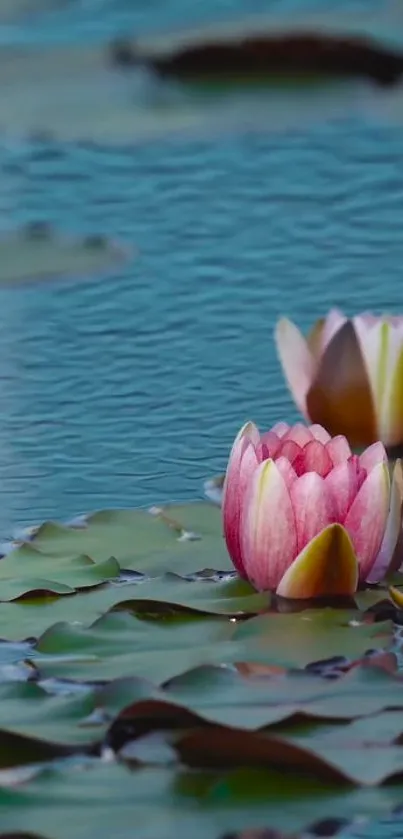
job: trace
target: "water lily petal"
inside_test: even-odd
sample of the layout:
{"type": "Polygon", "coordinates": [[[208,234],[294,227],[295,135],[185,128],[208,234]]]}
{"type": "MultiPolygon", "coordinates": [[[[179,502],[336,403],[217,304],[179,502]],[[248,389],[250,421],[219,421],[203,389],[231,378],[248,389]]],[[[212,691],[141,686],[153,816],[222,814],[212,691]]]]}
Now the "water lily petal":
{"type": "Polygon", "coordinates": [[[387,464],[388,460],[384,444],[378,441],[370,446],[361,454],[359,458],[361,466],[369,473],[377,464],[383,462],[387,464]]]}
{"type": "Polygon", "coordinates": [[[329,596],[348,596],[355,593],[358,582],[358,564],[351,541],[347,532],[340,524],[336,523],[330,525],[318,534],[297,557],[285,573],[277,588],[277,594],[285,598],[300,599],[306,599],[329,596]]]}
{"type": "Polygon", "coordinates": [[[298,475],[308,472],[315,472],[324,477],[328,474],[333,467],[333,463],[324,445],[317,440],[313,440],[304,446],[301,454],[295,460],[293,464],[295,470],[298,475]]]}
{"type": "Polygon", "coordinates": [[[315,440],[317,440],[325,445],[331,441],[331,437],[329,433],[322,426],[318,424],[312,424],[308,427],[315,440]]]}
{"type": "Polygon", "coordinates": [[[329,494],[324,480],[314,472],[308,472],[294,482],[289,489],[295,517],[297,533],[297,549],[298,553],[321,531],[326,528],[328,524],[335,520],[331,496],[329,494]]]}
{"type": "Polygon", "coordinates": [[[274,458],[281,446],[281,437],[271,430],[261,435],[261,440],[262,450],[267,452],[264,459],[270,458],[274,458]]]}
{"type": "Polygon", "coordinates": [[[316,365],[305,338],[296,326],[286,318],[282,318],[277,324],[275,332],[275,340],[278,354],[285,376],[294,399],[302,414],[306,417],[306,396],[314,377],[316,365]]]}
{"type": "Polygon", "coordinates": [[[387,392],[385,396],[385,402],[383,409],[381,436],[389,446],[395,446],[403,443],[403,346],[398,356],[393,373],[389,379],[387,392]]]}
{"type": "Polygon", "coordinates": [[[323,351],[323,330],[326,318],[322,317],[315,322],[308,333],[307,332],[306,340],[308,347],[315,361],[317,363],[323,351]]]}
{"type": "Polygon", "coordinates": [[[258,465],[258,460],[255,450],[254,443],[259,443],[260,435],[254,423],[246,423],[241,429],[236,438],[232,447],[228,463],[223,489],[222,501],[224,533],[228,550],[233,562],[239,573],[244,576],[239,532],[241,511],[243,505],[245,489],[250,475],[258,465]]]}
{"type": "Polygon", "coordinates": [[[343,435],[337,435],[336,437],[332,438],[326,446],[327,451],[332,461],[334,466],[346,461],[351,457],[352,453],[347,440],[343,435]]]}
{"type": "Polygon", "coordinates": [[[302,423],[296,423],[290,427],[286,434],[283,436],[282,440],[283,446],[287,440],[291,440],[302,447],[315,438],[310,428],[302,423]]]}
{"type": "Polygon", "coordinates": [[[276,434],[279,438],[282,438],[288,431],[290,427],[288,423],[281,421],[277,423],[271,428],[271,432],[276,434]]]}
{"type": "Polygon", "coordinates": [[[295,471],[288,458],[281,456],[275,460],[276,466],[278,470],[282,476],[285,482],[288,489],[289,490],[291,486],[297,478],[297,474],[295,471]]]}
{"type": "Polygon", "coordinates": [[[391,598],[393,602],[399,609],[403,609],[403,591],[393,586],[392,585],[389,589],[389,593],[391,598]]]}
{"type": "Polygon", "coordinates": [[[343,524],[359,489],[359,476],[354,462],[350,457],[350,461],[345,461],[337,465],[326,477],[325,481],[327,489],[333,500],[333,505],[335,512],[335,519],[343,524]]]}
{"type": "Polygon", "coordinates": [[[353,446],[369,445],[378,439],[375,413],[371,389],[359,342],[352,323],[348,320],[334,335],[324,352],[314,379],[306,397],[306,408],[311,420],[324,426],[332,436],[340,434],[346,436],[353,446]]]}
{"type": "Polygon", "coordinates": [[[378,424],[378,436],[389,446],[397,445],[403,441],[403,335],[403,326],[399,318],[374,318],[370,320],[363,316],[359,316],[354,319],[354,327],[358,337],[371,386],[378,424]]]}
{"type": "Polygon", "coordinates": [[[329,311],[325,319],[322,334],[322,351],[324,351],[336,333],[347,321],[347,319],[343,312],[335,307],[329,311]]]}
{"type": "Polygon", "coordinates": [[[368,475],[352,504],[345,520],[344,525],[350,536],[359,562],[361,579],[367,579],[373,565],[381,547],[389,512],[390,500],[390,479],[387,464],[379,463],[368,475]]]}
{"type": "Polygon", "coordinates": [[[295,441],[290,439],[286,439],[284,443],[282,442],[280,447],[277,453],[277,457],[282,456],[287,458],[291,464],[301,455],[303,451],[302,447],[298,445],[295,441]]]}
{"type": "Polygon", "coordinates": [[[294,515],[289,493],[284,480],[274,461],[268,460],[258,466],[253,475],[250,482],[241,519],[240,537],[244,571],[251,583],[259,590],[275,589],[284,572],[296,554],[297,541],[294,515]]]}
{"type": "MultiPolygon", "coordinates": [[[[366,579],[370,583],[377,583],[385,577],[391,567],[402,526],[403,475],[401,460],[397,460],[394,467],[392,478],[389,513],[384,535],[380,549],[373,565],[366,579]]],[[[400,567],[400,560],[396,565],[400,567]]]]}

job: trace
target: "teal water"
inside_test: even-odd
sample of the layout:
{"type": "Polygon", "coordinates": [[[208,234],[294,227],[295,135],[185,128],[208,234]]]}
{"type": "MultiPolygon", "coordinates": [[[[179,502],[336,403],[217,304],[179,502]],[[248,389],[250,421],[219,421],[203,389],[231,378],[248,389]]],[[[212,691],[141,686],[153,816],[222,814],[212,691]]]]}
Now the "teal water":
{"type": "MultiPolygon", "coordinates": [[[[128,244],[134,255],[124,266],[102,278],[83,276],[0,289],[0,537],[8,536],[14,527],[48,518],[63,518],[105,506],[132,506],[201,496],[203,479],[223,469],[233,436],[244,421],[251,417],[263,426],[296,416],[275,355],[272,335],[277,316],[287,313],[304,328],[333,304],[352,312],[365,308],[402,312],[403,218],[403,138],[398,97],[383,94],[374,107],[360,107],[369,94],[366,87],[335,115],[326,99],[305,118],[306,100],[285,100],[285,118],[278,121],[278,96],[264,101],[266,121],[277,111],[271,131],[244,107],[240,117],[214,129],[214,120],[188,134],[170,133],[154,119],[152,137],[130,136],[126,122],[114,120],[114,139],[102,139],[100,128],[80,131],[86,114],[70,101],[69,73],[54,65],[57,84],[51,92],[68,115],[56,138],[35,139],[8,127],[21,124],[22,89],[40,130],[50,117],[27,71],[13,100],[14,88],[0,90],[0,230],[14,229],[31,220],[48,220],[67,233],[101,233],[128,244]],[[77,139],[62,138],[67,127],[77,139]]],[[[309,4],[290,0],[204,0],[69,0],[0,0],[0,44],[94,44],[128,29],[139,34],[264,13],[294,14],[309,4]]],[[[347,839],[398,839],[403,835],[402,818],[386,818],[345,830],[347,839]]],[[[316,1],[308,8],[333,11],[342,21],[354,6],[365,18],[386,6],[376,0],[316,1]]],[[[110,129],[113,91],[105,88],[105,123],[110,129]]],[[[162,96],[161,121],[170,107],[162,96]]],[[[95,89],[102,107],[102,78],[95,89]]]]}
{"type": "MultiPolygon", "coordinates": [[[[268,131],[254,124],[241,123],[227,131],[154,136],[150,139],[109,143],[88,137],[76,142],[0,136],[0,219],[5,230],[36,218],[51,220],[63,231],[107,233],[135,248],[131,261],[105,278],[79,276],[64,282],[45,282],[0,290],[0,532],[6,537],[14,526],[106,506],[146,504],[201,496],[203,479],[223,469],[232,438],[245,419],[252,418],[263,426],[296,416],[275,356],[272,334],[277,316],[286,313],[305,327],[332,304],[351,311],[367,308],[402,310],[403,135],[399,123],[354,110],[330,120],[319,113],[301,125],[268,131]]],[[[45,3],[40,11],[15,24],[1,27],[1,41],[100,39],[126,28],[138,32],[181,26],[267,11],[270,3],[229,0],[220,3],[99,1],[45,3]]],[[[340,14],[353,7],[377,9],[383,4],[329,3],[340,14]]],[[[283,1],[269,7],[291,11],[304,5],[283,1]]],[[[0,112],[8,94],[2,90],[0,112]]]]}

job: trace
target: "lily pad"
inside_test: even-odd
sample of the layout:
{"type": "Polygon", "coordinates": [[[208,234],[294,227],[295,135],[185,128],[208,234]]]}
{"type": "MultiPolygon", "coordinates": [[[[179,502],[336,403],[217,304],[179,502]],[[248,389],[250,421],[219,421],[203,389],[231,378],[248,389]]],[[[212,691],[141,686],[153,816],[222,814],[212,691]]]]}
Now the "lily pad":
{"type": "Polygon", "coordinates": [[[139,769],[133,772],[119,764],[105,764],[82,770],[56,769],[38,777],[19,789],[0,791],[0,801],[3,831],[26,831],[55,839],[88,839],[89,833],[102,839],[127,835],[128,825],[135,825],[136,832],[144,839],[170,839],[190,835],[196,839],[215,839],[231,831],[272,826],[280,829],[297,830],[312,822],[312,813],[316,812],[318,818],[342,813],[347,817],[357,813],[383,814],[401,799],[401,787],[396,785],[377,789],[356,789],[336,788],[320,780],[272,771],[241,770],[219,775],[211,772],[189,772],[183,769],[158,767],[139,769]]]}
{"type": "Polygon", "coordinates": [[[31,543],[36,550],[55,558],[81,553],[87,554],[97,561],[105,560],[112,556],[116,558],[122,569],[130,569],[151,576],[158,576],[168,571],[183,575],[200,571],[205,568],[227,571],[234,570],[223,539],[220,512],[212,505],[202,502],[154,509],[150,512],[142,510],[104,510],[88,516],[86,527],[79,529],[48,522],[39,528],[31,543]]]}
{"type": "Polygon", "coordinates": [[[138,42],[122,41],[115,45],[114,55],[117,62],[123,67],[145,65],[164,78],[170,76],[192,82],[207,81],[211,83],[224,81],[239,83],[245,80],[277,80],[285,75],[300,84],[304,77],[317,81],[331,77],[366,77],[379,84],[393,84],[400,80],[403,70],[403,53],[388,46],[384,46],[377,40],[352,35],[346,36],[336,31],[332,33],[307,28],[303,33],[292,27],[279,32],[262,28],[260,32],[233,37],[220,38],[217,34],[198,43],[184,44],[170,52],[149,52],[139,49],[138,42]]]}
{"type": "Polygon", "coordinates": [[[67,623],[58,624],[50,629],[39,639],[34,660],[41,675],[45,677],[73,678],[83,681],[96,679],[109,680],[124,676],[134,675],[148,679],[159,684],[176,675],[200,664],[230,662],[246,655],[244,645],[230,642],[234,627],[229,621],[217,619],[195,618],[179,616],[161,621],[142,620],[129,614],[116,612],[105,615],[88,629],[67,623]]]}
{"type": "Polygon", "coordinates": [[[248,583],[239,580],[223,581],[190,582],[174,575],[169,575],[149,582],[103,586],[83,591],[68,597],[39,597],[9,602],[0,602],[0,638],[17,641],[40,636],[47,628],[60,621],[79,621],[87,626],[110,610],[130,611],[141,616],[154,616],[161,619],[169,615],[180,614],[213,615],[243,618],[266,610],[270,602],[268,595],[256,593],[248,583]]]}
{"type": "Polygon", "coordinates": [[[15,600],[29,593],[43,594],[48,593],[54,593],[60,595],[70,595],[77,590],[97,586],[119,575],[120,569],[115,559],[111,558],[98,562],[84,554],[79,555],[73,554],[55,558],[40,552],[30,544],[25,544],[0,561],[0,601],[7,601],[15,600]]]}
{"type": "Polygon", "coordinates": [[[210,618],[182,613],[150,620],[120,612],[111,612],[87,628],[69,623],[59,623],[47,630],[37,643],[34,659],[41,674],[46,677],[74,678],[83,681],[87,679],[112,679],[133,674],[149,679],[158,684],[198,665],[219,663],[230,664],[246,662],[246,670],[251,663],[269,666],[278,664],[280,669],[302,665],[320,658],[344,654],[354,658],[363,656],[368,648],[381,648],[391,640],[391,624],[365,625],[353,628],[339,624],[340,618],[330,613],[320,613],[315,623],[315,613],[310,613],[319,636],[324,626],[322,642],[311,649],[309,643],[313,629],[304,634],[303,616],[268,615],[248,633],[251,620],[239,626],[222,618],[210,618]],[[293,649],[293,640],[296,636],[300,638],[299,646],[293,649]]]}
{"type": "Polygon", "coordinates": [[[63,276],[79,276],[97,274],[120,264],[130,256],[130,250],[117,242],[109,241],[104,237],[95,235],[80,239],[62,234],[46,224],[38,222],[18,231],[2,235],[0,239],[0,284],[4,285],[22,282],[57,278],[63,276]]]}
{"type": "MultiPolygon", "coordinates": [[[[255,731],[301,715],[314,720],[349,720],[373,714],[391,708],[403,708],[402,681],[375,668],[358,667],[336,682],[331,682],[310,674],[298,672],[257,679],[245,678],[234,669],[204,666],[177,677],[164,686],[165,716],[170,719],[176,718],[179,724],[185,712],[190,712],[194,717],[194,725],[203,721],[216,726],[229,726],[236,738],[236,731],[255,731]]],[[[124,726],[129,720],[138,723],[146,717],[151,727],[153,716],[155,721],[164,717],[163,696],[155,700],[143,701],[124,709],[113,725],[115,733],[120,721],[124,726]]],[[[188,727],[189,720],[185,713],[184,727],[188,727]]]]}
{"type": "Polygon", "coordinates": [[[318,609],[290,615],[282,614],[262,615],[251,619],[236,628],[233,639],[237,641],[249,641],[253,643],[253,653],[255,662],[262,660],[288,667],[304,666],[317,660],[328,659],[334,656],[344,656],[351,659],[359,658],[369,649],[384,649],[393,642],[393,627],[391,622],[369,625],[364,623],[357,625],[358,613],[327,609],[318,609]]]}
{"type": "Polygon", "coordinates": [[[0,685],[0,768],[50,759],[49,751],[44,752],[44,758],[40,757],[40,746],[69,746],[79,749],[86,744],[95,743],[101,740],[111,720],[129,701],[153,695],[153,687],[137,679],[118,680],[104,687],[94,688],[83,694],[75,696],[51,695],[38,684],[14,684],[0,685]],[[19,738],[19,752],[12,738],[19,738]],[[34,740],[39,745],[36,753],[34,740]]]}
{"type": "Polygon", "coordinates": [[[307,85],[304,92],[295,72],[293,83],[278,96],[276,81],[270,90],[246,92],[243,97],[200,95],[195,97],[194,92],[161,85],[153,76],[141,67],[128,74],[116,58],[113,44],[62,44],[56,45],[42,44],[40,49],[29,44],[16,50],[14,45],[2,45],[0,52],[0,72],[9,94],[0,101],[0,123],[7,135],[68,141],[93,141],[112,144],[140,141],[166,136],[230,130],[245,123],[261,125],[270,130],[310,123],[319,116],[342,117],[357,110],[357,87],[339,84],[331,97],[328,85],[307,85]]]}

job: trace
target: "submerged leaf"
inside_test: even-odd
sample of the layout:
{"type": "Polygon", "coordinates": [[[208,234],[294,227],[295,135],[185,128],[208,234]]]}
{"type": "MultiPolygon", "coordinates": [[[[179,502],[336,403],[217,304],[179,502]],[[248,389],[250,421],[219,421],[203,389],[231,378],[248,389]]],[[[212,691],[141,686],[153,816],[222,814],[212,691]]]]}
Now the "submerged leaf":
{"type": "Polygon", "coordinates": [[[81,239],[65,236],[43,223],[36,222],[23,229],[0,237],[0,284],[10,284],[57,278],[61,276],[80,276],[102,272],[120,264],[130,256],[130,251],[118,243],[96,236],[81,239]]]}

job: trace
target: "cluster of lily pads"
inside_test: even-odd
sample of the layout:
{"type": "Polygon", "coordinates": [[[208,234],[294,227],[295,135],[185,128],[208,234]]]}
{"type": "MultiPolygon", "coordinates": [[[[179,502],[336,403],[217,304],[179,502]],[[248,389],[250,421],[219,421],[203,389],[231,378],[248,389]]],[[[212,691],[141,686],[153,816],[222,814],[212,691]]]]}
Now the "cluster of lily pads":
{"type": "MultiPolygon", "coordinates": [[[[235,572],[222,533],[221,509],[212,503],[202,501],[168,508],[102,511],[64,525],[50,522],[21,534],[1,561],[0,644],[0,778],[1,830],[8,836],[18,832],[48,838],[124,835],[134,822],[139,836],[151,839],[191,834],[213,839],[259,827],[295,831],[329,818],[351,819],[363,814],[383,819],[403,798],[399,777],[403,771],[403,677],[399,671],[399,624],[403,617],[382,583],[340,600],[332,608],[321,602],[299,604],[255,589],[235,572]]],[[[403,586],[403,576],[396,572],[391,582],[403,586]]]]}

